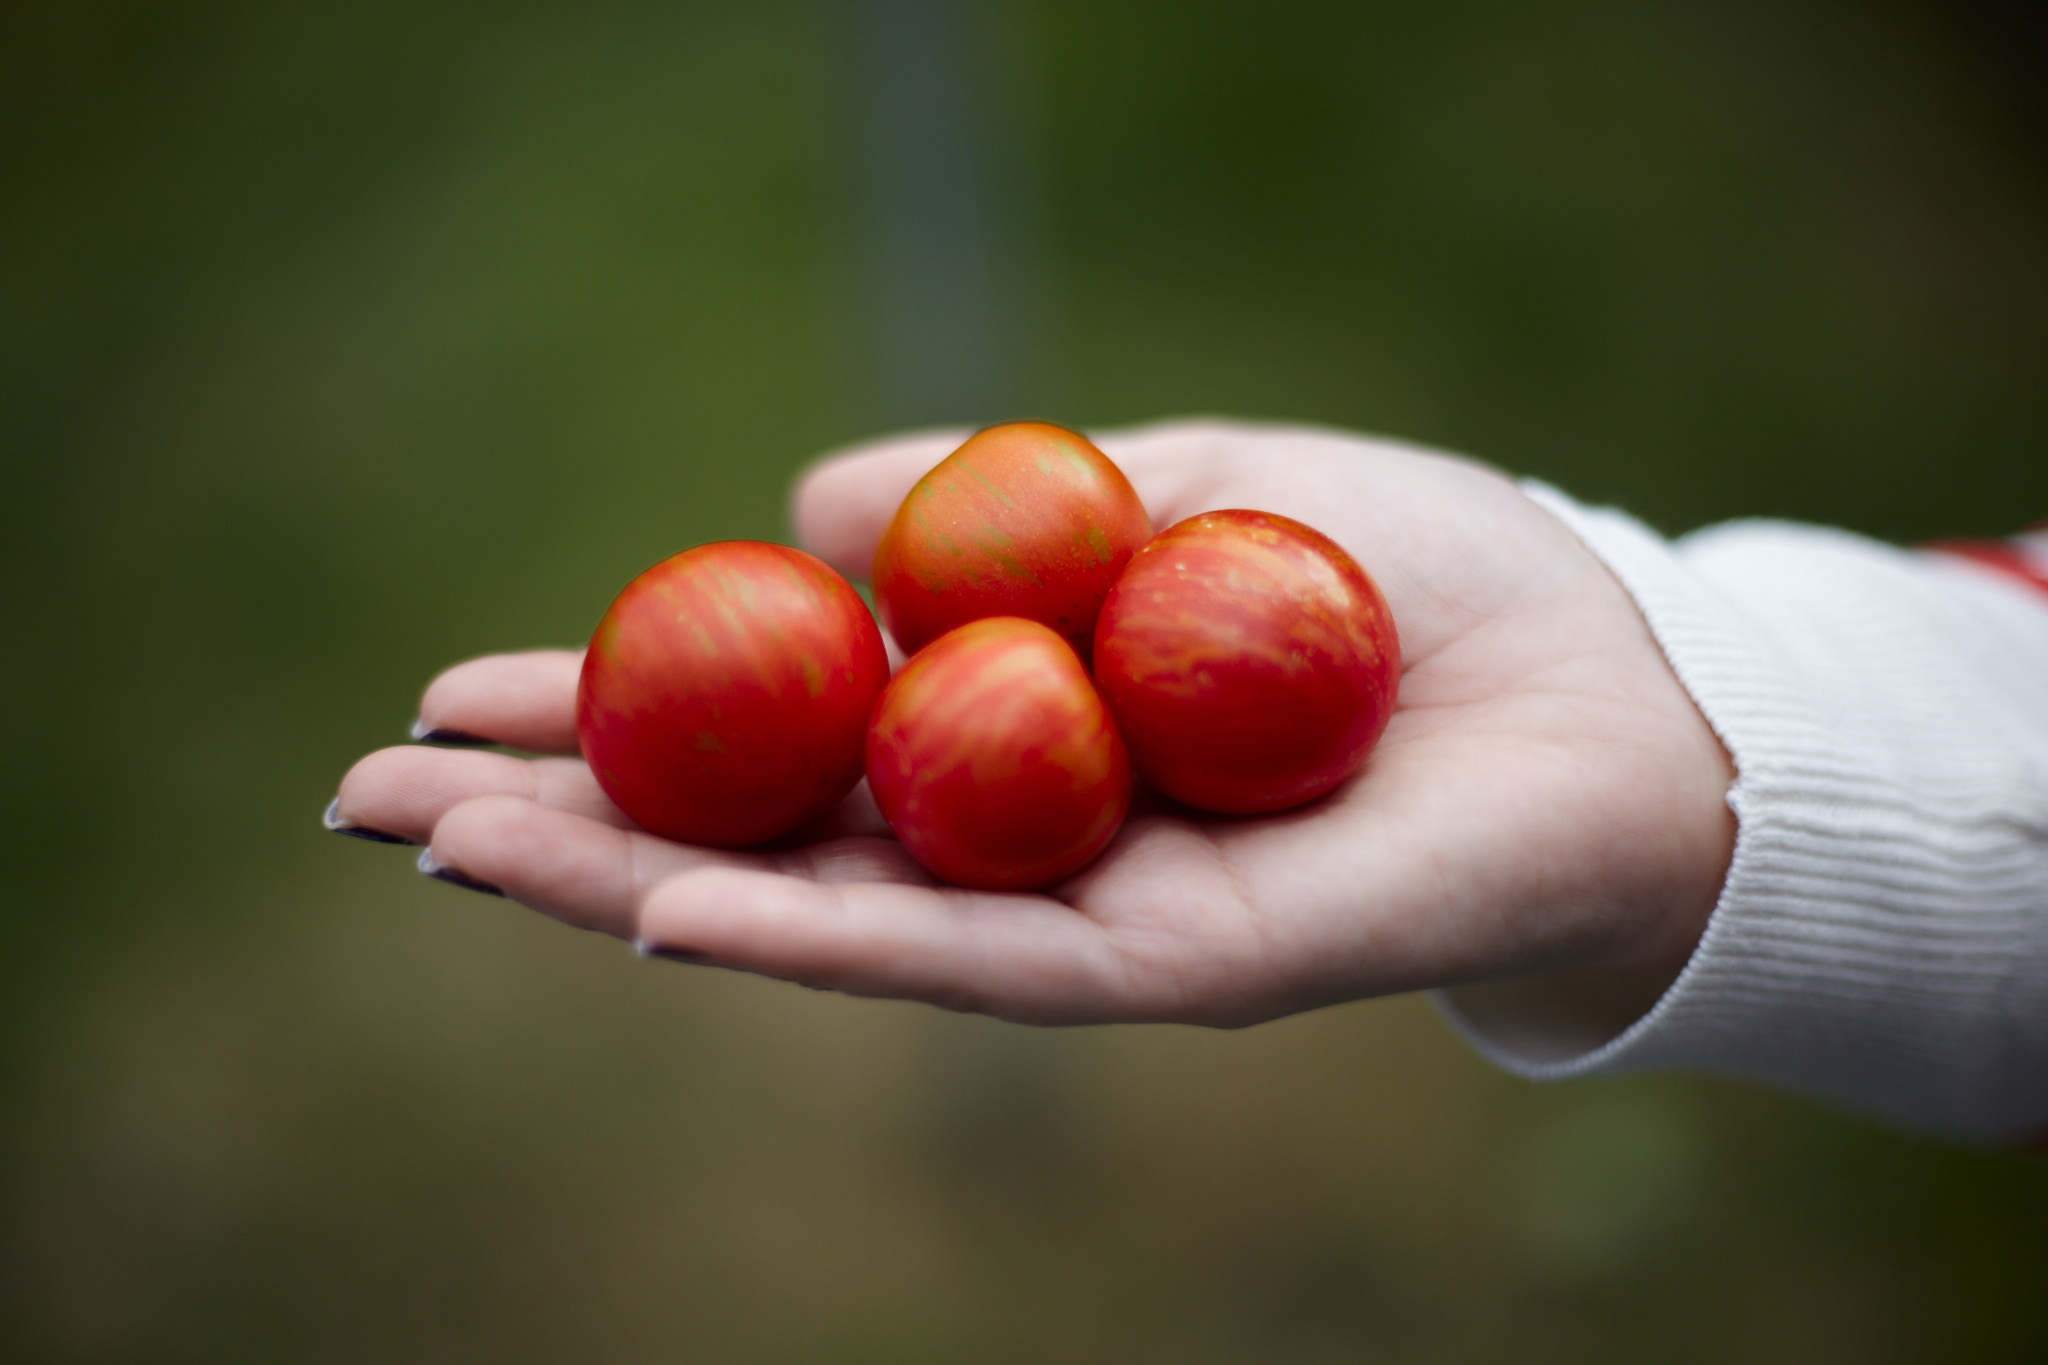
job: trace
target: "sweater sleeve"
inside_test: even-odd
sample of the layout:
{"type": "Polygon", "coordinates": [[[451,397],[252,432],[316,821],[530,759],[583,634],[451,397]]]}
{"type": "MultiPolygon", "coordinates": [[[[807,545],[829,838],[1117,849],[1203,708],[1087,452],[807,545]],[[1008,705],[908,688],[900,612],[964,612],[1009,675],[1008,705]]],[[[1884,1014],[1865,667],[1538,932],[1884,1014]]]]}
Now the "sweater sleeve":
{"type": "Polygon", "coordinates": [[[1889,547],[1840,532],[1781,523],[1733,522],[1668,543],[1618,511],[1586,508],[1539,484],[1528,493],[1567,524],[1629,589],[1680,679],[1734,758],[1737,844],[1722,895],[1691,961],[1656,1005],[1617,1036],[1592,1044],[1566,1022],[1530,1013],[1478,1020],[1441,993],[1438,1006],[1480,1051],[1505,1068],[1538,1080],[1649,1069],[1714,1070],[1776,1083],[1924,1132],[1976,1142],[2009,1142],[2048,1134],[2048,594],[1967,560],[1889,547]]]}

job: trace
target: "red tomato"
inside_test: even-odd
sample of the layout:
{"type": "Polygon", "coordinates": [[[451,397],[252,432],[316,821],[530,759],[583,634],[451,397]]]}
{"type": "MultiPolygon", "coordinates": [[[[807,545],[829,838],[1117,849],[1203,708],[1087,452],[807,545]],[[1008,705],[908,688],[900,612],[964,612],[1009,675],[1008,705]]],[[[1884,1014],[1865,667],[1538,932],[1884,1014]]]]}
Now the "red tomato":
{"type": "Polygon", "coordinates": [[[614,601],[593,636],[581,673],[576,724],[583,754],[608,797],[650,832],[692,843],[738,848],[773,838],[828,810],[859,781],[867,718],[889,674],[880,632],[861,598],[834,570],[802,551],[765,542],[733,541],[704,545],[674,556],[639,575],[614,601]]]}
{"type": "Polygon", "coordinates": [[[1123,473],[1084,436],[1044,423],[1012,423],[980,431],[924,476],[907,497],[878,543],[872,578],[879,613],[905,651],[914,652],[949,629],[983,617],[1009,615],[1035,620],[1054,629],[1085,656],[1103,598],[1129,558],[1152,532],[1143,507],[1123,473]]]}
{"type": "Polygon", "coordinates": [[[875,709],[867,744],[867,775],[878,806],[900,840],[921,863],[947,882],[984,889],[1021,890],[1049,885],[1081,869],[1108,844],[1127,812],[1133,782],[1124,744],[1078,657],[1058,635],[1038,623],[1016,618],[989,618],[955,629],[912,657],[890,682],[875,709]]]}
{"type": "Polygon", "coordinates": [[[1227,510],[1200,514],[1169,527],[1138,552],[1110,594],[1098,623],[1093,657],[1097,682],[1124,732],[1138,773],[1171,797],[1211,812],[1250,814],[1278,811],[1322,795],[1359,767],[1387,724],[1395,699],[1402,664],[1392,615],[1372,579],[1334,542],[1303,524],[1269,512],[1227,510]]]}

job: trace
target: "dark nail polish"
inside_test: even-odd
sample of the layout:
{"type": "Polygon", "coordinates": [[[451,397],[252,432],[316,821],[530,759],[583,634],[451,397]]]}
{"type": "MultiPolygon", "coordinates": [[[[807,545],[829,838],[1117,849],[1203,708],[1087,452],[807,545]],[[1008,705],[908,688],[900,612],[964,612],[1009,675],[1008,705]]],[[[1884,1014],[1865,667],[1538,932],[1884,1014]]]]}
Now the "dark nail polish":
{"type": "Polygon", "coordinates": [[[329,831],[369,841],[387,844],[412,845],[415,841],[407,837],[344,821],[338,816],[338,797],[327,809],[323,816],[323,826],[329,831]]]}
{"type": "Polygon", "coordinates": [[[442,727],[428,728],[422,720],[415,720],[409,730],[410,736],[414,741],[454,746],[486,746],[496,744],[495,740],[457,729],[442,727]]]}
{"type": "Polygon", "coordinates": [[[473,877],[456,868],[435,861],[430,849],[423,849],[418,861],[418,870],[425,875],[465,889],[504,898],[507,893],[501,888],[473,877]]]}
{"type": "Polygon", "coordinates": [[[683,948],[654,945],[643,942],[639,942],[634,945],[636,951],[640,956],[687,964],[704,964],[712,961],[707,954],[683,948]]]}
{"type": "Polygon", "coordinates": [[[341,825],[329,827],[335,832],[346,836],[383,844],[411,846],[417,842],[409,838],[364,826],[341,825]]]}

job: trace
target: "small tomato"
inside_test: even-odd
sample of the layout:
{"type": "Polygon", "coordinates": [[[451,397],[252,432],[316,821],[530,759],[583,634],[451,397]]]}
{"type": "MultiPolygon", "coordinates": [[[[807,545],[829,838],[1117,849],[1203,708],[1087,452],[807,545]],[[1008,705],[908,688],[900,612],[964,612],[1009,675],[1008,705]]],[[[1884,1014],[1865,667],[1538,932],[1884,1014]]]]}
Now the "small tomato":
{"type": "Polygon", "coordinates": [[[872,578],[879,615],[905,650],[913,653],[949,629],[983,617],[1006,615],[1038,621],[1056,631],[1085,656],[1104,596],[1132,554],[1152,532],[1143,506],[1123,473],[1087,439],[1061,427],[1040,423],[1011,423],[980,431],[925,475],[911,491],[878,542],[872,578]]]}
{"type": "Polygon", "coordinates": [[[1073,649],[1043,624],[1000,616],[976,621],[946,634],[911,658],[889,683],[876,707],[867,742],[868,780],[878,806],[901,842],[924,865],[947,882],[980,889],[1021,890],[1049,885],[1079,871],[1109,843],[1127,810],[1133,784],[1125,748],[1112,719],[1073,649]]]}
{"type": "Polygon", "coordinates": [[[1392,614],[1372,579],[1333,541],[1297,521],[1264,511],[1226,510],[1201,514],[1172,525],[1143,547],[1114,586],[1098,622],[1093,656],[1096,679],[1128,742],[1137,772],[1164,793],[1202,810],[1238,814],[1268,813],[1301,804],[1334,788],[1361,765],[1391,716],[1402,666],[1392,614]]]}
{"type": "Polygon", "coordinates": [[[873,617],[850,585],[827,565],[802,551],[765,542],[731,541],[700,546],[661,562],[632,581],[604,614],[585,657],[577,697],[577,730],[583,753],[604,792],[630,817],[652,833],[691,843],[738,848],[771,839],[826,811],[848,793],[861,776],[866,721],[889,673],[884,647],[873,617]]]}

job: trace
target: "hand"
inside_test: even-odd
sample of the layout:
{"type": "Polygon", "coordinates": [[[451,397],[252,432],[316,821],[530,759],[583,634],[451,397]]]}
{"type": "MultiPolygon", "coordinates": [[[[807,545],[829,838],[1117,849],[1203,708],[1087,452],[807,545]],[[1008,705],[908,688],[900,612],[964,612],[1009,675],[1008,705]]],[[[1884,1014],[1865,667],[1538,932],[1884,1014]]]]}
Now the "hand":
{"type": "MultiPolygon", "coordinates": [[[[680,846],[641,832],[604,797],[580,760],[410,747],[370,754],[342,782],[337,819],[432,845],[430,859],[565,921],[674,955],[863,995],[904,997],[1036,1023],[1161,1019],[1234,1026],[1364,996],[1463,983],[1467,1010],[1541,1007],[1611,1034],[1653,1001],[1695,946],[1732,856],[1731,762],[1673,674],[1628,595],[1569,531],[1499,474],[1473,463],[1393,443],[1310,429],[1205,423],[1170,423],[1101,437],[1161,527],[1204,509],[1250,507],[1288,514],[1331,535],[1375,576],[1394,611],[1406,665],[1396,713],[1362,772],[1318,803],[1270,818],[1203,818],[1178,809],[1138,808],[1101,860],[1047,895],[996,895],[939,887],[889,838],[862,787],[828,820],[767,850],[733,853],[680,846]]],[[[575,653],[544,653],[476,659],[437,678],[422,700],[422,723],[546,753],[574,754],[575,653]]],[[[962,438],[945,433],[904,437],[853,450],[814,467],[797,488],[794,517],[801,542],[851,577],[864,578],[879,534],[909,486],[962,438]]]]}

